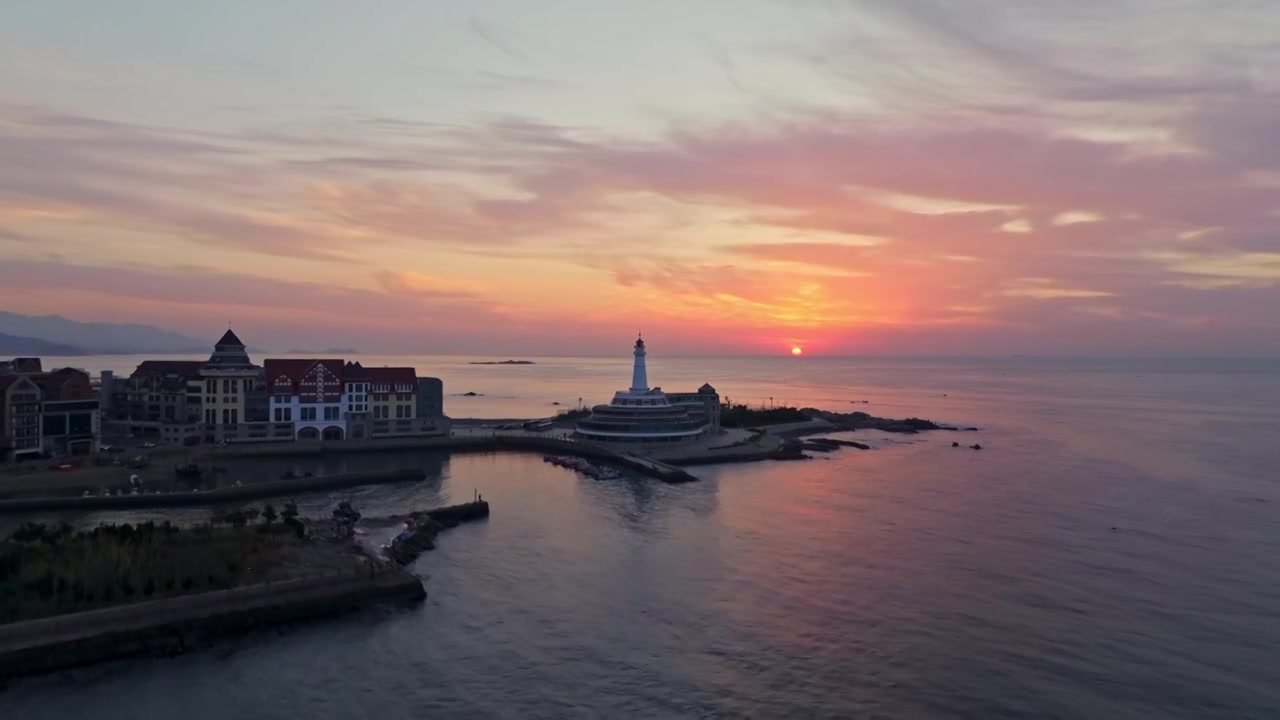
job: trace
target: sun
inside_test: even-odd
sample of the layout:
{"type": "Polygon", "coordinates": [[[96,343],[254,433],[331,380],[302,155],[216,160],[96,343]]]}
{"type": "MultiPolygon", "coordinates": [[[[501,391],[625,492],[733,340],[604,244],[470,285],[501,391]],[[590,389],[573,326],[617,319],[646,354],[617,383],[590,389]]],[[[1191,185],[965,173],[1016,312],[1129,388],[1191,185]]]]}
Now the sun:
{"type": "Polygon", "coordinates": [[[791,348],[791,354],[794,356],[798,356],[803,354],[803,350],[800,346],[795,346],[791,348]]]}

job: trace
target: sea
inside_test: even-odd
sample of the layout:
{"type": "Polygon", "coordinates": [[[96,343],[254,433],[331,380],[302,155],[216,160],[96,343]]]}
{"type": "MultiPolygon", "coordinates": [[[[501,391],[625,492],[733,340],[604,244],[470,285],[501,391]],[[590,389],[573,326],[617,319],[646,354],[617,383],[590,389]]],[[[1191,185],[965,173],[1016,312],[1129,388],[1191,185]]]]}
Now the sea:
{"type": "MultiPolygon", "coordinates": [[[[430,593],[422,605],[377,607],[339,618],[234,637],[177,658],[131,660],[17,682],[0,694],[0,718],[507,718],[1063,718],[1079,719],[1280,718],[1280,361],[1201,359],[672,358],[650,355],[649,381],[676,392],[709,382],[734,403],[808,406],[979,427],[978,433],[843,434],[873,446],[816,455],[813,460],[696,467],[697,483],[671,486],[637,476],[602,483],[522,454],[454,455],[431,453],[281,461],[260,471],[345,469],[416,464],[429,474],[422,484],[344,490],[367,515],[388,515],[485,496],[494,509],[490,519],[450,530],[412,566],[430,593]]],[[[630,381],[630,357],[532,358],[534,365],[471,365],[487,357],[357,358],[367,365],[411,365],[445,380],[447,413],[455,417],[519,418],[603,402],[630,381]]],[[[138,358],[73,358],[68,364],[128,374],[138,358]]],[[[299,497],[304,513],[324,513],[335,495],[299,497]]],[[[73,519],[81,524],[142,519],[135,514],[106,513],[73,519]]]]}

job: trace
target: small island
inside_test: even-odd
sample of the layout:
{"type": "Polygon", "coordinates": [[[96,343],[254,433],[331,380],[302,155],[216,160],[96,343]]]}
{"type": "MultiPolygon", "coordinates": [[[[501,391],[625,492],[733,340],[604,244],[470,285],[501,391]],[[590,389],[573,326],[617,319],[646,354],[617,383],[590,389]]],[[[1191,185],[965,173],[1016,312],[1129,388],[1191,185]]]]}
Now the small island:
{"type": "Polygon", "coordinates": [[[498,361],[473,361],[468,364],[475,365],[533,365],[537,363],[527,360],[510,360],[498,361]]]}

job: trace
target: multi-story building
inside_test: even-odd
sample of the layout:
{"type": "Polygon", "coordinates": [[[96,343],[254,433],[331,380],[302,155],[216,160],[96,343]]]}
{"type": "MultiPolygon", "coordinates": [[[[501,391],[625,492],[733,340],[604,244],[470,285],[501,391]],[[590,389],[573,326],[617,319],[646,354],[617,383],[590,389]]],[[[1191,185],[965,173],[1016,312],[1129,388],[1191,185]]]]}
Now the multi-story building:
{"type": "Polygon", "coordinates": [[[708,383],[702,386],[695,392],[676,393],[666,392],[667,400],[675,407],[682,407],[705,414],[710,422],[709,430],[714,433],[719,431],[721,427],[720,421],[721,403],[719,394],[713,386],[708,383]]]}
{"type": "Polygon", "coordinates": [[[95,395],[88,372],[70,367],[29,377],[41,390],[41,438],[44,452],[55,456],[92,454],[98,451],[101,425],[100,414],[100,401],[95,395]]]}
{"type": "Polygon", "coordinates": [[[261,369],[251,362],[245,346],[230,329],[217,343],[208,361],[144,361],[125,383],[104,375],[101,393],[111,393],[112,421],[136,435],[151,437],[170,444],[265,442],[409,437],[448,434],[449,422],[443,415],[443,386],[437,378],[417,378],[413,368],[368,368],[338,359],[267,359],[261,369]]]}
{"type": "Polygon", "coordinates": [[[413,368],[384,368],[367,368],[366,371],[371,379],[370,390],[370,411],[372,420],[404,420],[413,419],[416,415],[416,399],[418,391],[417,379],[413,368]]]}
{"type": "Polygon", "coordinates": [[[416,416],[420,418],[436,418],[444,416],[443,401],[443,383],[439,378],[431,377],[417,377],[418,390],[416,416]]]}
{"type": "Polygon", "coordinates": [[[372,375],[358,362],[347,362],[344,366],[344,385],[346,409],[344,416],[346,423],[346,438],[351,439],[366,439],[371,437],[372,430],[370,426],[370,402],[372,375]]]}
{"type": "Polygon", "coordinates": [[[39,456],[43,453],[41,430],[41,408],[42,390],[27,375],[0,375],[0,460],[10,461],[39,456]]]}
{"type": "Polygon", "coordinates": [[[98,451],[101,425],[99,401],[87,372],[72,368],[44,372],[39,358],[20,358],[0,364],[0,426],[0,459],[10,460],[43,455],[59,456],[91,454],[98,451]]]}
{"type": "MultiPolygon", "coordinates": [[[[201,408],[205,385],[200,375],[203,361],[143,361],[124,384],[124,393],[114,393],[117,400],[123,394],[123,402],[114,403],[111,419],[128,422],[132,426],[129,431],[139,435],[153,435],[160,424],[199,423],[204,420],[201,408]]],[[[104,379],[102,386],[103,396],[108,393],[108,383],[104,379]]]]}
{"type": "Polygon", "coordinates": [[[100,389],[104,397],[110,392],[110,419],[118,428],[137,436],[154,438],[167,444],[185,444],[292,439],[292,430],[274,427],[269,423],[268,404],[262,369],[252,363],[243,342],[229,329],[217,343],[207,361],[143,361],[126,382],[118,383],[104,373],[100,389]]]}
{"type": "Polygon", "coordinates": [[[202,365],[198,373],[204,382],[204,390],[202,408],[204,424],[212,429],[211,433],[217,441],[221,432],[217,429],[223,426],[232,426],[250,422],[249,404],[248,399],[254,392],[261,370],[251,362],[244,345],[232,330],[228,330],[217,343],[208,361],[202,365]]]}
{"type": "Polygon", "coordinates": [[[294,422],[295,438],[302,441],[430,436],[448,434],[449,422],[440,414],[419,416],[419,383],[414,368],[368,367],[335,359],[270,359],[264,362],[272,422],[294,422]]]}
{"type": "Polygon", "coordinates": [[[340,440],[346,438],[346,390],[344,386],[345,367],[342,360],[330,359],[269,359],[264,362],[265,376],[271,421],[277,423],[294,422],[295,440],[340,440]]]}

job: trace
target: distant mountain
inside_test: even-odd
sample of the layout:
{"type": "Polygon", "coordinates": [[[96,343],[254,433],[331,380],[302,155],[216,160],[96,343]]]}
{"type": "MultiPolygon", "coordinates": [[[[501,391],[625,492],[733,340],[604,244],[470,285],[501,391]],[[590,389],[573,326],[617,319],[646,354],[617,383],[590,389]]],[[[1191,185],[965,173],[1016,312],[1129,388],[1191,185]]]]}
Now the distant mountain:
{"type": "Polygon", "coordinates": [[[34,338],[0,333],[0,356],[10,356],[15,357],[30,356],[34,357],[47,356],[81,356],[91,354],[80,348],[34,338]]]}
{"type": "MultiPolygon", "coordinates": [[[[78,354],[138,354],[142,353],[175,354],[208,353],[216,337],[201,340],[152,326],[139,324],[93,323],[73,321],[59,316],[30,316],[0,311],[0,332],[31,340],[38,340],[79,350],[78,354]]],[[[44,351],[52,355],[65,353],[44,351]]]]}

